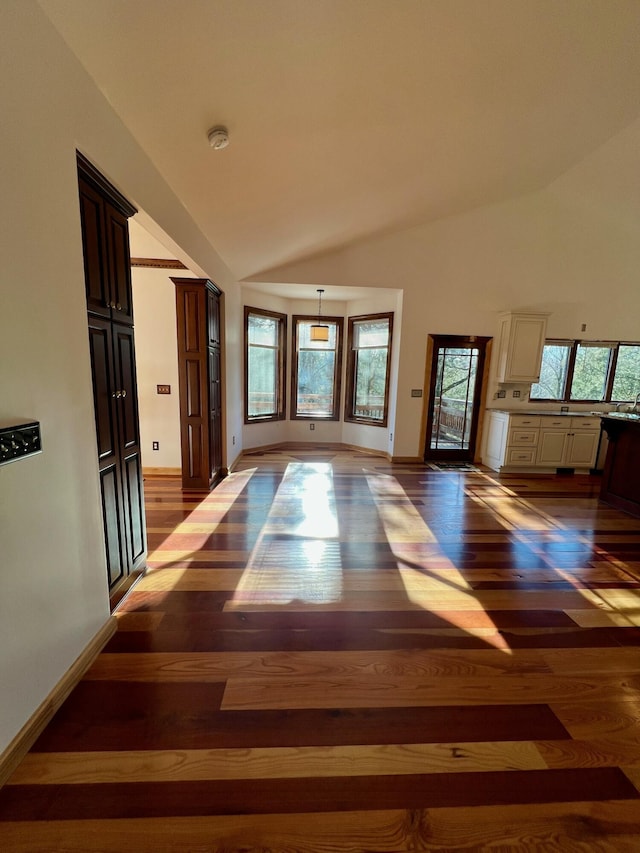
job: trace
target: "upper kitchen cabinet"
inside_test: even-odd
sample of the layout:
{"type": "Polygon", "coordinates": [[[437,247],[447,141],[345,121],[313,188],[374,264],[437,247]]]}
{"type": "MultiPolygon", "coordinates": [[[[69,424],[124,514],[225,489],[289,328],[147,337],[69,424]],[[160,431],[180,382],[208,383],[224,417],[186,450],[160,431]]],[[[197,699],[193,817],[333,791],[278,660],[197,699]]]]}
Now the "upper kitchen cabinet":
{"type": "Polygon", "coordinates": [[[534,383],[539,381],[543,349],[545,340],[548,314],[507,313],[501,315],[498,338],[496,369],[496,378],[498,382],[511,383],[534,383]]]}
{"type": "Polygon", "coordinates": [[[135,208],[108,183],[87,160],[78,154],[80,202],[82,225],[87,307],[89,313],[126,324],[133,324],[129,242],[127,219],[136,212],[135,208]]]}

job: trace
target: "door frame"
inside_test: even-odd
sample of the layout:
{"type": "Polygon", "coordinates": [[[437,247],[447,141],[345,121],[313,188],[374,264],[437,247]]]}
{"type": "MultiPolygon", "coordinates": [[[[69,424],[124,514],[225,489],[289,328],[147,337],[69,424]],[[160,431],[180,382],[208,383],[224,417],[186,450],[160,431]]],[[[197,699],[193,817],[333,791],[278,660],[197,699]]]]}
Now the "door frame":
{"type": "Polygon", "coordinates": [[[481,462],[480,449],[481,449],[484,424],[484,414],[488,389],[493,338],[475,335],[429,334],[427,340],[424,386],[426,390],[422,421],[422,459],[427,460],[438,459],[443,461],[456,459],[463,460],[465,453],[467,459],[475,463],[481,462]],[[480,344],[484,346],[484,361],[478,372],[481,381],[476,384],[476,392],[474,396],[474,418],[469,451],[436,451],[434,456],[429,449],[430,437],[433,418],[432,402],[434,398],[435,386],[437,374],[434,356],[437,347],[441,346],[443,341],[450,342],[450,346],[480,344]]]}

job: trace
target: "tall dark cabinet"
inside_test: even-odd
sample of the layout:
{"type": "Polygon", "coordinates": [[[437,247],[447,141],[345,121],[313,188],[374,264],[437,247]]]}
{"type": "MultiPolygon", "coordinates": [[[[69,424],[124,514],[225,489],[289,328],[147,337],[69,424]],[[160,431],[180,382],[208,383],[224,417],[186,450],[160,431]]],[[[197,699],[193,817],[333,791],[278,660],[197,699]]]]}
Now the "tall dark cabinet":
{"type": "Polygon", "coordinates": [[[78,154],[78,172],[89,333],[99,470],[108,578],[112,607],[119,601],[144,568],[146,557],[144,502],[137,397],[129,242],[127,219],[137,211],[88,161],[78,154]]]}
{"type": "Polygon", "coordinates": [[[226,473],[222,466],[222,449],[220,303],[221,292],[214,283],[207,279],[171,277],[176,286],[176,298],[182,461],[182,488],[204,490],[211,489],[226,473]]]}

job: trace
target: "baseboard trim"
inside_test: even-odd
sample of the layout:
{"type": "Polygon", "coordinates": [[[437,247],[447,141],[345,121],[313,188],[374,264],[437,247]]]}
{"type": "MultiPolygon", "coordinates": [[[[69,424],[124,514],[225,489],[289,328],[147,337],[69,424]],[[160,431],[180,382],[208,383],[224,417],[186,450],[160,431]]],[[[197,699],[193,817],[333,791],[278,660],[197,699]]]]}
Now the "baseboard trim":
{"type": "Polygon", "coordinates": [[[228,466],[227,473],[229,474],[233,473],[234,470],[236,466],[237,466],[241,459],[243,454],[242,451],[241,451],[228,466]]]}
{"type": "Polygon", "coordinates": [[[391,456],[391,462],[398,464],[424,464],[424,460],[420,457],[404,456],[391,456]]]}
{"type": "Polygon", "coordinates": [[[143,467],[143,476],[170,476],[181,477],[182,473],[181,468],[169,467],[143,467]]]}
{"type": "Polygon", "coordinates": [[[111,616],[94,637],[41,704],[0,755],[0,788],[5,784],[56,712],[91,665],[104,646],[117,630],[117,620],[115,616],[111,616]]]}

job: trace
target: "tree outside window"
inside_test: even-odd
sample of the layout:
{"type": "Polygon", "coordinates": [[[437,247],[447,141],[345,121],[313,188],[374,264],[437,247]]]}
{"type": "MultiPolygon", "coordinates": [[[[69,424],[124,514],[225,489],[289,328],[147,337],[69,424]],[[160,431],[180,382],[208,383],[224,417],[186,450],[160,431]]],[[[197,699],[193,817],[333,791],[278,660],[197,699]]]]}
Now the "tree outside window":
{"type": "Polygon", "coordinates": [[[245,423],[278,420],[285,418],[284,397],[285,344],[286,338],[286,315],[245,306],[245,423]]]}
{"type": "Polygon", "coordinates": [[[345,420],[381,426],[387,425],[389,372],[393,317],[393,313],[387,313],[349,318],[348,333],[347,394],[345,420]]]}
{"type": "Polygon", "coordinates": [[[343,319],[338,317],[322,317],[322,324],[329,327],[329,338],[327,342],[311,340],[311,326],[317,323],[317,317],[294,316],[294,351],[292,385],[292,419],[314,419],[339,420],[340,389],[343,319]]]}
{"type": "Polygon", "coordinates": [[[640,345],[634,344],[620,344],[618,349],[615,373],[612,389],[611,400],[617,402],[634,401],[640,390],[640,345]]]}
{"type": "Polygon", "coordinates": [[[544,344],[540,378],[539,382],[531,386],[530,400],[555,400],[569,402],[617,402],[632,401],[640,391],[640,344],[596,341],[559,341],[549,340],[544,344]]]}

